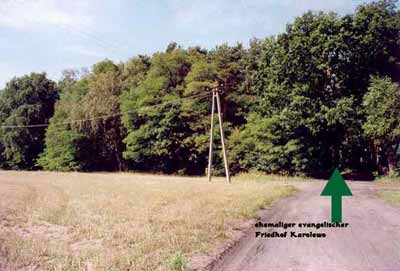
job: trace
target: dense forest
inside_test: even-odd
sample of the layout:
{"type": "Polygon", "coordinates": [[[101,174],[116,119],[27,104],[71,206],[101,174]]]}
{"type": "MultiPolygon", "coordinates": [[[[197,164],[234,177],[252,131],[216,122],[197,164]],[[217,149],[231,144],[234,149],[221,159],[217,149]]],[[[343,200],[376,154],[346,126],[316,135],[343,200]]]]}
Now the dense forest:
{"type": "MultiPolygon", "coordinates": [[[[253,170],[269,173],[320,176],[337,166],[343,170],[379,175],[396,174],[399,167],[400,120],[400,15],[396,1],[383,0],[359,6],[354,14],[342,16],[332,13],[308,12],[288,24],[284,33],[263,39],[252,39],[248,46],[224,44],[209,50],[199,47],[183,48],[175,43],[170,43],[164,52],[157,52],[151,56],[139,55],[122,64],[107,60],[97,63],[88,71],[65,70],[59,82],[54,82],[41,73],[33,73],[10,80],[0,94],[0,166],[4,169],[15,169],[67,171],[124,171],[128,170],[176,174],[202,175],[207,165],[210,122],[211,88],[217,84],[221,88],[222,108],[231,171],[235,173],[253,170]]],[[[215,170],[222,173],[221,157],[216,154],[215,170]]]]}

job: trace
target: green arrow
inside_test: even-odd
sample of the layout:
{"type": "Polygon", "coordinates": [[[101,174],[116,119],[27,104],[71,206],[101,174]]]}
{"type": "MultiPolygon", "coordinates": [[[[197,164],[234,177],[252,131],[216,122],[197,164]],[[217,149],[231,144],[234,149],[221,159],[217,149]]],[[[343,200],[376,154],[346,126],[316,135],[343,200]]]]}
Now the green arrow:
{"type": "Polygon", "coordinates": [[[333,173],[324,189],[321,194],[321,196],[331,196],[331,219],[333,223],[338,223],[342,222],[342,196],[352,196],[352,193],[346,183],[344,179],[337,168],[336,168],[333,173]]]}

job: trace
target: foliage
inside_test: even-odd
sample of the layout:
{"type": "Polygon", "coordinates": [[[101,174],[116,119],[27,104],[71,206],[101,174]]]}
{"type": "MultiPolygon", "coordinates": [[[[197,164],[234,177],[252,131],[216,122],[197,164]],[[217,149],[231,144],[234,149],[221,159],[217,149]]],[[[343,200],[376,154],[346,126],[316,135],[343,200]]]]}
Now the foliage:
{"type": "Polygon", "coordinates": [[[256,75],[255,90],[261,100],[255,110],[256,115],[252,115],[245,127],[235,138],[234,152],[243,156],[239,161],[239,169],[245,170],[250,167],[269,172],[319,174],[330,171],[336,166],[357,170],[373,169],[377,166],[370,154],[372,150],[367,139],[363,135],[362,125],[365,118],[362,106],[362,99],[367,90],[371,74],[394,74],[395,70],[393,63],[398,63],[399,59],[395,49],[398,42],[398,13],[394,8],[393,2],[383,1],[360,6],[354,15],[341,17],[331,13],[326,14],[309,12],[300,17],[296,18],[295,22],[287,27],[287,32],[280,35],[275,39],[267,39],[264,43],[260,66],[256,75]]]}
{"type": "Polygon", "coordinates": [[[89,156],[84,154],[90,151],[85,135],[75,128],[74,124],[68,124],[75,117],[78,105],[82,98],[87,94],[88,88],[88,81],[85,77],[78,81],[77,78],[66,75],[59,84],[60,88],[60,100],[56,103],[54,116],[51,118],[49,126],[46,132],[45,148],[38,161],[38,165],[47,170],[65,171],[78,170],[84,170],[89,156]]]}
{"type": "Polygon", "coordinates": [[[78,142],[82,139],[82,135],[75,131],[71,129],[63,129],[58,125],[58,121],[62,122],[68,117],[60,112],[56,112],[57,115],[52,118],[49,127],[46,132],[46,147],[44,151],[38,160],[38,164],[45,170],[58,171],[66,171],[77,170],[81,169],[80,166],[77,155],[77,148],[78,142]]]}
{"type": "Polygon", "coordinates": [[[400,87],[397,83],[393,83],[389,77],[382,78],[374,77],[371,81],[371,85],[369,88],[367,93],[364,98],[364,104],[367,117],[363,127],[366,135],[373,139],[380,140],[382,143],[387,142],[398,142],[400,139],[400,120],[398,117],[400,114],[400,105],[398,102],[400,99],[400,87]]]}
{"type": "Polygon", "coordinates": [[[93,170],[103,169],[104,170],[123,170],[125,166],[122,156],[123,147],[122,140],[124,133],[120,122],[119,97],[122,92],[122,86],[120,70],[116,65],[105,62],[109,65],[108,70],[104,69],[100,71],[96,71],[97,63],[93,69],[93,74],[88,77],[88,91],[81,101],[82,103],[75,117],[77,119],[90,119],[90,121],[86,121],[79,124],[79,130],[87,136],[93,151],[88,169],[93,170]],[[105,118],[98,118],[103,116],[109,116],[105,118]]]}
{"type": "MultiPolygon", "coordinates": [[[[245,52],[241,45],[231,47],[224,45],[209,52],[196,48],[183,49],[176,46],[169,46],[166,52],[155,54],[151,60],[151,66],[144,80],[122,95],[121,100],[122,112],[126,112],[123,118],[123,124],[127,128],[128,134],[124,141],[126,145],[124,156],[130,163],[130,167],[135,169],[168,173],[189,174],[203,174],[206,166],[207,158],[210,102],[210,89],[218,83],[223,89],[223,100],[222,109],[227,128],[227,135],[231,126],[243,122],[243,112],[248,110],[246,106],[236,102],[244,91],[240,91],[240,85],[243,81],[244,76],[241,62],[244,58],[245,52]]],[[[217,164],[217,169],[221,168],[221,160],[219,156],[216,160],[217,164]]]]}
{"type": "MultiPolygon", "coordinates": [[[[123,90],[122,76],[119,67],[109,60],[105,60],[94,65],[91,73],[77,80],[68,78],[64,79],[61,98],[57,105],[56,112],[47,132],[46,149],[39,162],[42,167],[49,170],[125,170],[125,164],[122,158],[123,145],[122,140],[124,131],[120,122],[119,97],[123,90]],[[71,121],[71,125],[59,125],[61,123],[71,121]]],[[[125,78],[131,78],[128,74],[125,78]]]]}
{"type": "Polygon", "coordinates": [[[150,68],[146,77],[136,88],[132,88],[122,96],[122,111],[129,114],[124,114],[123,123],[129,132],[124,141],[127,147],[123,157],[131,162],[133,167],[143,170],[160,171],[170,173],[185,169],[190,167],[190,155],[196,155],[189,152],[189,142],[188,138],[194,131],[190,129],[190,116],[184,113],[190,110],[184,101],[179,99],[183,98],[185,78],[189,71],[191,65],[188,53],[183,50],[169,48],[168,52],[160,53],[153,56],[150,68]],[[162,104],[155,106],[151,105],[162,104]]]}
{"type": "MultiPolygon", "coordinates": [[[[56,86],[54,82],[46,78],[46,74],[40,74],[33,73],[19,78],[15,78],[8,82],[5,88],[0,95],[0,123],[4,126],[17,126],[38,125],[47,123],[53,114],[54,110],[54,104],[58,95],[56,86]]],[[[0,141],[2,153],[2,166],[5,168],[20,169],[31,169],[35,168],[36,160],[43,149],[45,134],[45,127],[40,126],[29,129],[13,128],[1,128],[0,133],[0,141]]]]}
{"type": "MultiPolygon", "coordinates": [[[[390,174],[394,174],[398,161],[396,153],[400,143],[400,122],[399,118],[400,112],[400,88],[398,84],[392,82],[389,77],[381,78],[375,77],[371,80],[371,84],[364,98],[364,105],[367,118],[363,126],[366,136],[373,140],[377,155],[377,159],[382,156],[386,156],[390,174]]],[[[381,163],[379,159],[376,163],[381,163]]]]}

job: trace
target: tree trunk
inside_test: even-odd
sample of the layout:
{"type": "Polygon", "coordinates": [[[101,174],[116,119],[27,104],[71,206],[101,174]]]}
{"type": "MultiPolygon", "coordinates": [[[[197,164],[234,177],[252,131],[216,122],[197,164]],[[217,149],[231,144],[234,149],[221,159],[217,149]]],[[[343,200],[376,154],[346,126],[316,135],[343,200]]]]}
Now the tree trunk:
{"type": "Polygon", "coordinates": [[[396,151],[397,153],[398,144],[396,144],[396,147],[390,146],[388,148],[387,153],[388,165],[389,173],[388,171],[389,176],[391,176],[395,174],[397,167],[398,162],[397,155],[396,151]]]}
{"type": "Polygon", "coordinates": [[[114,151],[116,159],[118,166],[118,170],[121,172],[126,170],[126,165],[124,160],[122,156],[122,153],[119,147],[119,142],[115,142],[114,147],[114,151]]]}
{"type": "Polygon", "coordinates": [[[376,165],[378,170],[378,174],[380,175],[384,175],[385,174],[384,165],[382,165],[381,149],[379,145],[378,144],[374,144],[375,151],[376,165]]]}

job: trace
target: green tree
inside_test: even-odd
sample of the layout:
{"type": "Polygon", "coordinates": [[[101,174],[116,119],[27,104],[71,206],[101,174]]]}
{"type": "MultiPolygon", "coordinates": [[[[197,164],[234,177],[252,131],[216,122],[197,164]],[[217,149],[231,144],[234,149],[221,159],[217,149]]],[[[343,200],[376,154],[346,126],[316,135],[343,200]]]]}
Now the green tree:
{"type": "MultiPolygon", "coordinates": [[[[233,132],[239,129],[246,121],[246,116],[256,101],[252,85],[254,78],[254,74],[258,66],[258,59],[261,52],[261,42],[257,40],[253,40],[250,44],[250,48],[246,50],[241,44],[234,46],[229,46],[225,44],[217,47],[206,54],[203,54],[193,62],[190,72],[185,80],[187,84],[186,93],[210,93],[212,87],[218,86],[221,92],[221,103],[225,134],[229,137],[233,132]]],[[[202,144],[195,145],[194,149],[198,155],[205,164],[208,157],[207,153],[210,122],[210,101],[207,99],[207,105],[201,107],[197,106],[193,106],[194,119],[190,122],[192,127],[196,126],[202,129],[195,129],[197,140],[192,136],[192,140],[202,144]]],[[[223,168],[220,144],[216,144],[214,164],[215,169],[214,172],[223,173],[223,168]]],[[[220,142],[220,136],[218,128],[215,137],[216,142],[220,142]]],[[[231,163],[233,171],[235,169],[235,163],[231,163]]],[[[232,146],[228,144],[230,150],[232,146]]]]}
{"type": "Polygon", "coordinates": [[[124,133],[120,120],[120,96],[123,90],[120,69],[116,66],[107,61],[96,64],[93,68],[93,74],[88,77],[88,91],[81,101],[80,110],[75,111],[78,113],[75,117],[77,119],[87,119],[90,121],[85,121],[79,124],[79,130],[83,133],[88,136],[93,151],[91,167],[95,170],[99,169],[112,171],[117,170],[121,171],[125,169],[125,163],[122,156],[123,148],[122,140],[124,133]],[[106,65],[107,69],[103,68],[99,70],[98,67],[106,65]]]}
{"type": "Polygon", "coordinates": [[[251,89],[243,87],[246,76],[246,51],[240,43],[235,46],[228,46],[226,43],[210,51],[209,56],[211,62],[216,68],[216,78],[215,80],[221,91],[221,105],[224,119],[227,123],[231,123],[234,126],[239,126],[245,123],[245,117],[248,112],[248,106],[252,99],[248,96],[251,92],[251,89]]]}
{"type": "Polygon", "coordinates": [[[74,120],[76,114],[77,106],[81,104],[82,97],[86,95],[88,91],[88,82],[87,77],[79,78],[77,71],[64,72],[64,78],[59,82],[60,92],[60,98],[57,102],[55,108],[55,112],[46,131],[45,144],[45,148],[38,161],[38,165],[46,170],[59,171],[65,171],[84,170],[88,168],[90,163],[91,148],[87,136],[80,132],[76,123],[69,123],[74,120]]]}
{"type": "MultiPolygon", "coordinates": [[[[210,120],[210,101],[212,88],[218,85],[223,92],[221,96],[224,122],[228,136],[234,127],[238,127],[245,122],[245,115],[249,110],[250,104],[255,99],[249,99],[252,89],[248,86],[244,87],[247,69],[254,71],[256,55],[252,52],[252,58],[247,56],[247,52],[240,44],[233,47],[222,45],[209,52],[198,47],[183,49],[175,44],[171,44],[165,52],[156,54],[152,57],[150,69],[146,74],[145,80],[122,95],[122,110],[124,114],[123,123],[129,132],[124,141],[127,146],[123,156],[130,161],[131,168],[170,173],[203,174],[207,163],[210,120]],[[199,98],[184,98],[199,94],[199,98]],[[154,107],[148,107],[157,104],[161,104],[154,107]]],[[[215,161],[217,171],[222,168],[221,160],[219,156],[215,161]]],[[[220,137],[217,131],[216,140],[220,137]]]]}
{"type": "Polygon", "coordinates": [[[191,64],[188,55],[183,49],[175,48],[170,48],[164,53],[158,53],[153,56],[151,63],[151,67],[147,74],[146,79],[137,87],[132,89],[127,93],[122,96],[122,112],[126,112],[123,119],[123,124],[128,129],[128,134],[124,141],[126,145],[126,150],[123,156],[130,161],[132,166],[137,169],[165,172],[168,173],[176,172],[180,170],[185,171],[189,160],[189,154],[185,139],[190,131],[188,127],[188,123],[182,114],[182,102],[174,102],[183,96],[185,75],[189,72],[191,64]],[[155,107],[150,107],[155,104],[162,104],[155,107]]]}
{"type": "Polygon", "coordinates": [[[94,65],[91,73],[79,79],[71,79],[69,75],[59,83],[63,87],[60,101],[57,105],[56,113],[47,132],[46,149],[39,162],[45,169],[56,170],[83,170],[87,171],[100,170],[112,171],[119,170],[124,170],[126,166],[122,154],[124,147],[122,140],[124,136],[124,130],[120,121],[120,96],[125,86],[128,85],[135,73],[133,69],[126,71],[124,77],[122,74],[123,66],[118,66],[108,59],[94,65]],[[59,125],[64,122],[70,122],[70,125],[59,125]]]}
{"type": "Polygon", "coordinates": [[[46,132],[46,141],[45,143],[46,147],[38,160],[38,165],[42,167],[43,169],[53,171],[75,171],[81,169],[81,162],[79,159],[78,144],[83,140],[83,135],[69,127],[65,128],[63,122],[68,120],[68,115],[58,109],[55,116],[50,121],[50,125],[46,132]]]}
{"type": "Polygon", "coordinates": [[[38,156],[43,150],[45,134],[45,127],[41,126],[32,128],[24,128],[23,126],[47,124],[54,112],[54,105],[58,96],[56,85],[54,82],[46,78],[46,74],[32,73],[19,78],[15,78],[8,82],[5,88],[0,95],[0,123],[4,126],[22,126],[21,128],[1,128],[0,133],[0,140],[2,148],[3,167],[17,169],[34,169],[38,156]]]}
{"type": "Polygon", "coordinates": [[[372,140],[375,146],[377,163],[383,174],[385,172],[384,167],[388,166],[388,172],[390,175],[394,174],[398,167],[398,150],[400,142],[400,87],[398,83],[392,82],[390,78],[386,77],[383,78],[375,77],[371,79],[371,84],[364,98],[364,105],[367,118],[363,126],[366,136],[372,140]]]}
{"type": "Polygon", "coordinates": [[[362,125],[365,117],[362,108],[362,99],[367,90],[370,76],[376,74],[393,74],[399,60],[398,55],[398,12],[393,5],[394,1],[381,1],[360,6],[354,15],[339,17],[332,13],[315,13],[309,12],[295,19],[294,23],[287,26],[287,31],[276,38],[265,39],[258,69],[255,75],[254,90],[259,96],[258,105],[253,108],[257,117],[250,117],[245,129],[235,136],[235,142],[244,142],[234,146],[234,153],[243,153],[245,161],[252,161],[254,167],[270,172],[302,173],[316,175],[330,170],[337,166],[357,171],[374,168],[374,163],[371,159],[369,144],[363,135],[362,125]],[[260,158],[255,160],[253,153],[244,151],[252,144],[260,151],[260,158]],[[263,134],[256,133],[263,130],[263,134]]]}
{"type": "Polygon", "coordinates": [[[126,62],[123,68],[122,74],[122,78],[124,91],[129,91],[129,89],[137,87],[145,78],[149,69],[150,69],[151,61],[150,57],[142,55],[133,58],[126,62]]]}

